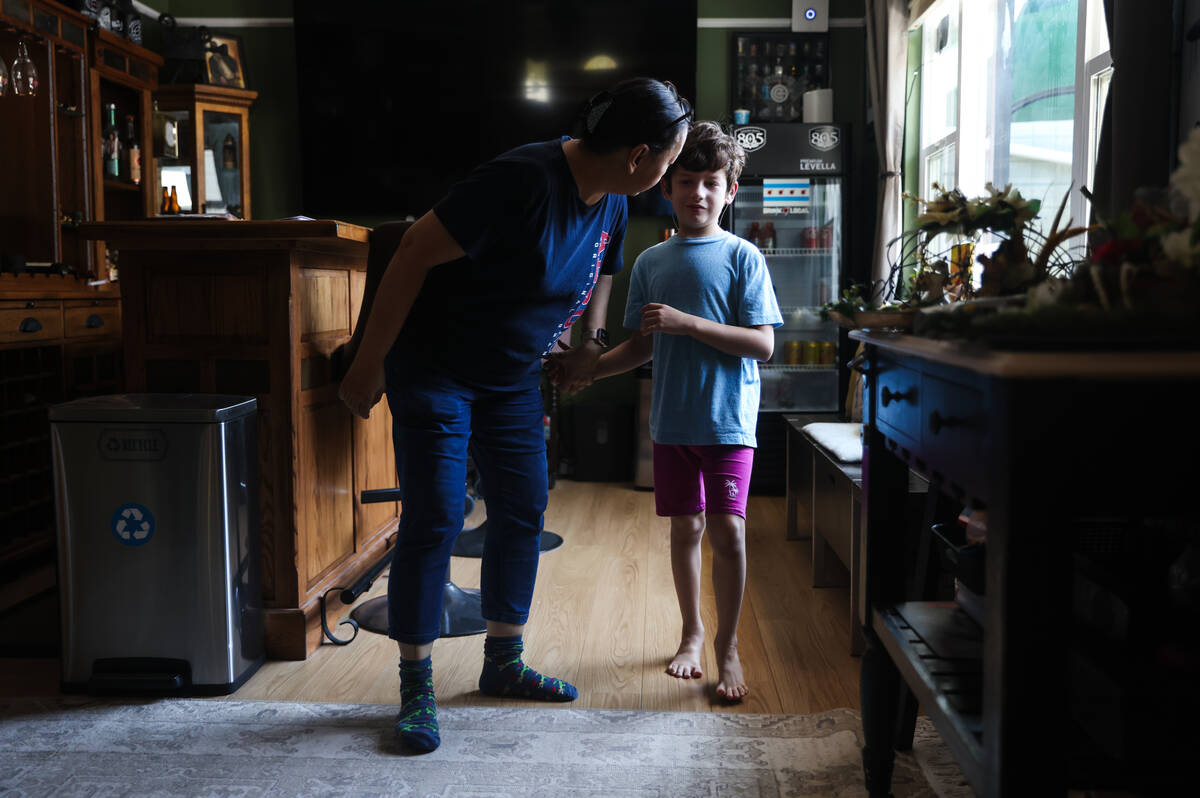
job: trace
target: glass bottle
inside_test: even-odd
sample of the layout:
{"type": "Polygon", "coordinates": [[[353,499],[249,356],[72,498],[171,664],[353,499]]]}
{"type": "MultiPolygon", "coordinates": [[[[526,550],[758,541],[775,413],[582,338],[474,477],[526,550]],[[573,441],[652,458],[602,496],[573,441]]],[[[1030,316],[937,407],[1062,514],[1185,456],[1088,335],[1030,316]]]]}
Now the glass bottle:
{"type": "Polygon", "coordinates": [[[38,72],[34,63],[29,57],[26,42],[22,40],[18,42],[17,56],[11,65],[10,76],[13,87],[14,95],[33,96],[37,94],[39,83],[38,72]]]}
{"type": "Polygon", "coordinates": [[[170,213],[176,214],[181,213],[176,186],[172,185],[170,189],[170,213]]]}
{"type": "Polygon", "coordinates": [[[102,131],[102,156],[103,172],[106,178],[120,178],[120,161],[121,143],[117,125],[117,109],[115,103],[105,103],[104,108],[104,125],[102,131]]]}
{"type": "Polygon", "coordinates": [[[161,214],[170,214],[170,193],[168,188],[164,186],[162,189],[162,194],[159,212],[161,214]]]}
{"type": "Polygon", "coordinates": [[[767,221],[763,233],[760,239],[760,249],[769,250],[774,250],[776,246],[776,233],[773,222],[767,221]]]}
{"type": "Polygon", "coordinates": [[[136,128],[134,116],[126,113],[122,130],[120,160],[120,171],[122,179],[134,182],[133,178],[132,153],[132,148],[136,141],[136,128]]]}

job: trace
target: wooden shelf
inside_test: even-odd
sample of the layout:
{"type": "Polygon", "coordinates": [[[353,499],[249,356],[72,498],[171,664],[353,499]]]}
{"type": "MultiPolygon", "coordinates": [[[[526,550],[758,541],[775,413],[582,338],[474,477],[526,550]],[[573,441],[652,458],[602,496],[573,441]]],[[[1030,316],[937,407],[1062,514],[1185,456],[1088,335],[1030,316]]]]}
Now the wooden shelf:
{"type": "Polygon", "coordinates": [[[101,298],[108,297],[119,298],[119,287],[107,281],[97,285],[90,285],[89,278],[73,275],[25,273],[21,274],[1,273],[0,278],[0,296],[7,299],[101,298]]]}
{"type": "Polygon", "coordinates": [[[142,190],[142,185],[111,179],[105,179],[103,183],[105,190],[115,190],[137,192],[142,190]]]}
{"type": "Polygon", "coordinates": [[[969,781],[975,784],[981,783],[984,771],[983,721],[981,707],[983,633],[962,611],[952,604],[937,602],[906,602],[890,607],[876,608],[873,613],[873,627],[895,664],[962,767],[969,781]],[[943,641],[953,641],[952,656],[941,655],[930,643],[946,648],[943,641]],[[919,630],[907,619],[920,617],[919,630]]]}

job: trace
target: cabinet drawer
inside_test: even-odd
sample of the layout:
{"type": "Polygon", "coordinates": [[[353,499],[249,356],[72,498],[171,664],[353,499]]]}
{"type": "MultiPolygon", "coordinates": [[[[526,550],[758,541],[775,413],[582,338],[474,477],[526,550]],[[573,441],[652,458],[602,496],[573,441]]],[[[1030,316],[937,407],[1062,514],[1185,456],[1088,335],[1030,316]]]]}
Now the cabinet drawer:
{"type": "Polygon", "coordinates": [[[987,433],[986,414],[982,394],[978,390],[927,375],[922,376],[922,452],[932,468],[954,481],[970,485],[980,476],[982,469],[980,464],[986,460],[987,433]]]}
{"type": "MultiPolygon", "coordinates": [[[[834,550],[838,558],[848,570],[852,564],[854,477],[846,473],[821,453],[817,453],[814,459],[813,531],[823,538],[834,550]]],[[[860,473],[856,467],[853,473],[860,473]]]]}
{"type": "Polygon", "coordinates": [[[879,367],[873,401],[877,420],[883,427],[885,432],[908,444],[909,448],[916,448],[921,439],[921,399],[920,392],[921,376],[919,372],[881,360],[879,367]]]}
{"type": "Polygon", "coordinates": [[[97,300],[99,301],[76,304],[67,302],[64,308],[64,331],[67,338],[90,336],[116,337],[120,335],[120,309],[119,302],[114,300],[97,300]]]}
{"type": "Polygon", "coordinates": [[[40,302],[6,303],[9,307],[0,307],[0,343],[17,343],[61,338],[63,330],[61,302],[40,302]],[[18,304],[22,306],[12,307],[18,304]]]}

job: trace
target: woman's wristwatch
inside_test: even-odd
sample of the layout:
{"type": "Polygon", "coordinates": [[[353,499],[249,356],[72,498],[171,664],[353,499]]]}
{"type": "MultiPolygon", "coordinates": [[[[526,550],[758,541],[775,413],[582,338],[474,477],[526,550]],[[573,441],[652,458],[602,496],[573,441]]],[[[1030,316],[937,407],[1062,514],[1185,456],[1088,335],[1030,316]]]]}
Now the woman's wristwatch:
{"type": "Polygon", "coordinates": [[[588,341],[592,341],[596,343],[602,348],[607,348],[609,345],[609,337],[606,329],[601,328],[589,330],[584,332],[581,340],[581,344],[588,341]]]}

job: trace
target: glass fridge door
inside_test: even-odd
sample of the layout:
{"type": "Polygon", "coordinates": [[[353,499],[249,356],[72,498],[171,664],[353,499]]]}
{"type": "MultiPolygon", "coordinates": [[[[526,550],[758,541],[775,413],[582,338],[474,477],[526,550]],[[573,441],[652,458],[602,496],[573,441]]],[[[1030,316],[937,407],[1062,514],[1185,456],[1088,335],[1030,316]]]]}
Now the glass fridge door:
{"type": "Polygon", "coordinates": [[[733,232],[757,245],[766,259],[784,323],[776,332],[774,354],[770,361],[760,365],[762,388],[761,410],[768,411],[834,411],[838,410],[837,324],[820,318],[820,308],[839,291],[842,250],[842,186],[840,178],[796,177],[743,180],[734,203],[733,232]]]}
{"type": "Polygon", "coordinates": [[[241,151],[241,118],[235,114],[205,110],[203,114],[204,158],[204,208],[207,213],[229,213],[240,218],[243,214],[242,181],[242,164],[245,156],[241,151]]]}

